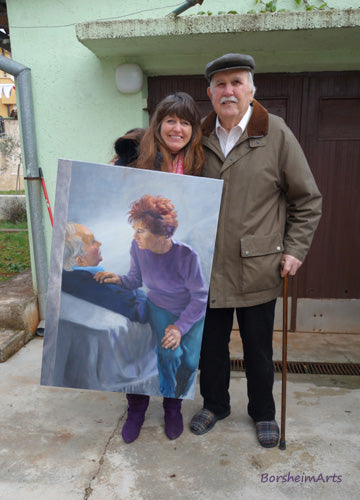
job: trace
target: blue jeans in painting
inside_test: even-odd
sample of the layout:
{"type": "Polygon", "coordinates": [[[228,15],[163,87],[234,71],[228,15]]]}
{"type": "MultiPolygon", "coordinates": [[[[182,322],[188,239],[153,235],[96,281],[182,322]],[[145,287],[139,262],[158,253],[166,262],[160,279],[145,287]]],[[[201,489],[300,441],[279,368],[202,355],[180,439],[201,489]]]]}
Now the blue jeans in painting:
{"type": "Polygon", "coordinates": [[[161,343],[166,327],[171,324],[174,324],[178,317],[164,309],[156,306],[150,301],[148,301],[149,309],[149,318],[151,326],[156,336],[157,344],[156,350],[158,359],[159,381],[161,394],[166,397],[185,397],[193,382],[196,376],[198,366],[204,322],[204,317],[193,325],[187,333],[183,335],[179,346],[174,350],[161,348],[161,343]]]}

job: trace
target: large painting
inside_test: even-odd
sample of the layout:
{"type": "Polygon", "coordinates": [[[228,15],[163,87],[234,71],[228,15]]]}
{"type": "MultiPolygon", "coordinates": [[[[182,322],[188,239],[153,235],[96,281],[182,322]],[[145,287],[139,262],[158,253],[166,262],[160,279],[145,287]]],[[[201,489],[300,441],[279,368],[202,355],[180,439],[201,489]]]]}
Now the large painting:
{"type": "Polygon", "coordinates": [[[223,181],[126,167],[59,160],[45,326],[41,381],[43,385],[163,396],[190,399],[194,397],[196,379],[223,181]]]}

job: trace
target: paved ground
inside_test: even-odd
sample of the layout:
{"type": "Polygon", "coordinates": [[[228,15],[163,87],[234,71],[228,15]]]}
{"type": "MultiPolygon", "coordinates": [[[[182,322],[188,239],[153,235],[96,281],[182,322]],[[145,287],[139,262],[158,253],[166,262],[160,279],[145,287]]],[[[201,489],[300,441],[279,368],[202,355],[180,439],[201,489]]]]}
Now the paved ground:
{"type": "MultiPolygon", "coordinates": [[[[287,394],[287,448],[284,452],[277,448],[266,450],[257,445],[253,425],[246,414],[245,382],[241,373],[233,373],[231,381],[232,413],[230,417],[218,423],[208,435],[194,437],[188,429],[189,418],[202,406],[198,388],[195,401],[184,401],[183,411],[186,430],[177,441],[169,441],[164,433],[161,399],[152,398],[143,429],[138,440],[130,445],[123,443],[120,433],[126,414],[126,399],[122,394],[53,388],[39,386],[42,346],[43,340],[37,336],[5,363],[0,364],[0,496],[1,500],[74,500],[79,499],[102,500],[173,500],[262,499],[355,499],[359,496],[360,436],[358,431],[360,403],[360,379],[356,377],[289,375],[287,394]]],[[[346,350],[351,353],[358,348],[358,336],[349,336],[346,350]]],[[[279,408],[281,388],[280,376],[276,378],[274,393],[279,408]]]]}

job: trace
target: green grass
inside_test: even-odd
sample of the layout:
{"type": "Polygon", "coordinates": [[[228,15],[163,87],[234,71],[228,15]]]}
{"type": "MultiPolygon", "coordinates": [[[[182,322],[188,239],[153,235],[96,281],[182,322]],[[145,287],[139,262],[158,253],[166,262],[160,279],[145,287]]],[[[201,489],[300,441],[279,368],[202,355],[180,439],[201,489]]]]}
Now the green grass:
{"type": "Polygon", "coordinates": [[[0,191],[0,195],[23,195],[25,194],[25,190],[18,190],[20,191],[13,190],[9,190],[11,191],[0,191]]]}
{"type": "MultiPolygon", "coordinates": [[[[19,273],[24,271],[30,267],[30,254],[29,247],[28,232],[26,231],[14,232],[0,232],[0,281],[5,281],[19,273]]],[[[0,229],[26,229],[27,225],[25,221],[17,224],[12,224],[5,221],[0,221],[0,229]]]]}
{"type": "Polygon", "coordinates": [[[15,224],[8,221],[0,221],[0,229],[27,229],[27,221],[22,221],[15,224]]]}

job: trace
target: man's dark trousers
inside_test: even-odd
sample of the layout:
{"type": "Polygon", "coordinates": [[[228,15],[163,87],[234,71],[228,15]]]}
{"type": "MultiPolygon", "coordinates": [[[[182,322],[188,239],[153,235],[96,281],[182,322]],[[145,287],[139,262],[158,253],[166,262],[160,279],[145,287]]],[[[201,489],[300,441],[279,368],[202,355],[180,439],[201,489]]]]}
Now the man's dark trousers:
{"type": "MultiPolygon", "coordinates": [[[[274,377],[272,340],[276,299],[266,303],[249,307],[235,308],[243,345],[248,395],[248,413],[254,422],[263,421],[272,421],[275,417],[275,405],[272,393],[274,377]]],[[[234,308],[208,308],[206,313],[203,338],[200,359],[200,391],[204,401],[204,407],[219,417],[225,416],[229,412],[230,406],[229,385],[230,379],[230,362],[229,343],[233,322],[234,308]]]]}

